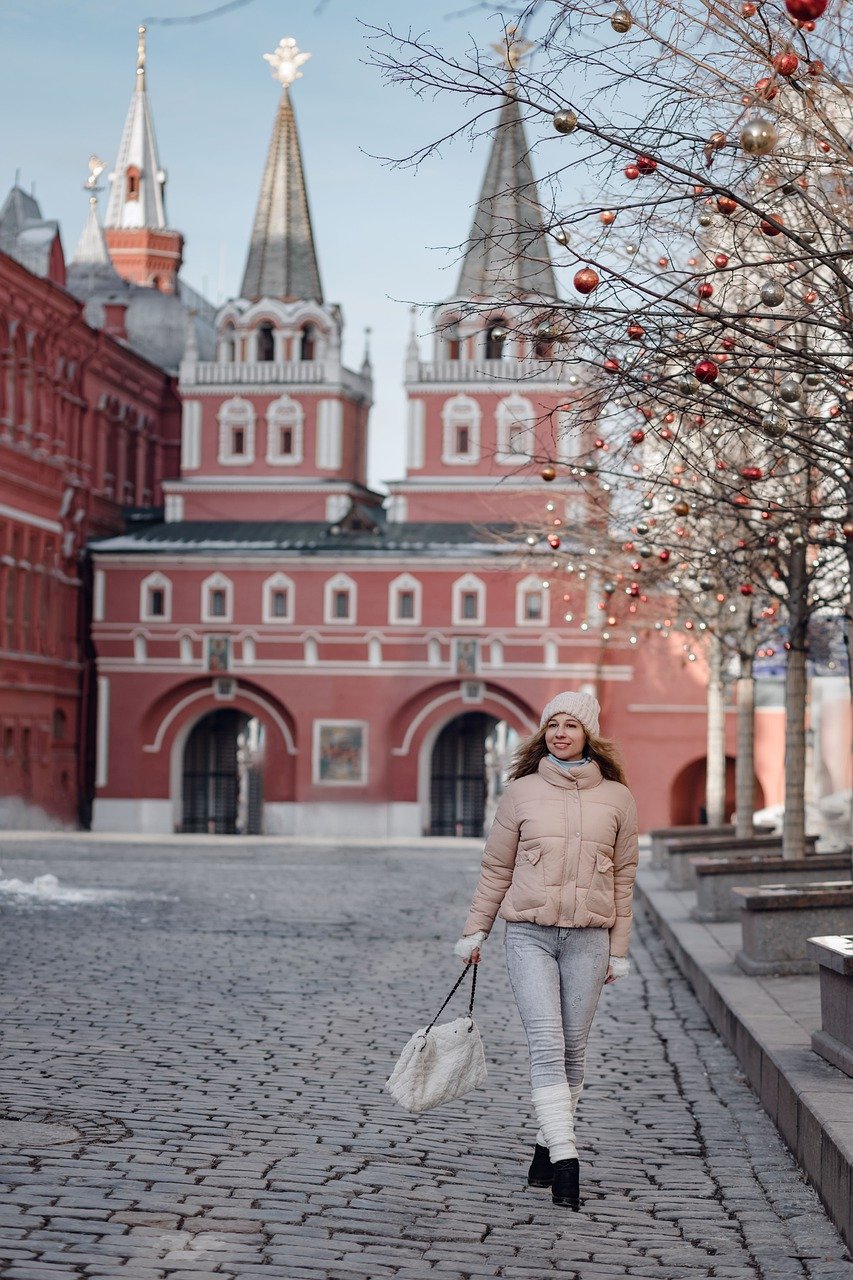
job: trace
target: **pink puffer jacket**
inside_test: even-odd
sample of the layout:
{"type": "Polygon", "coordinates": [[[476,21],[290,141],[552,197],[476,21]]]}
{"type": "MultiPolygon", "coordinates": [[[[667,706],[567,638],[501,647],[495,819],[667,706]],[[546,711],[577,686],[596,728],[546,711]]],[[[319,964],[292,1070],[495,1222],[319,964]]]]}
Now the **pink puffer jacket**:
{"type": "Polygon", "coordinates": [[[548,926],[610,928],[610,955],[626,956],[632,921],[632,894],[638,859],[638,831],[636,805],[626,786],[603,778],[597,763],[590,762],[566,771],[545,756],[536,772],[510,783],[501,800],[485,846],[480,876],[463,934],[490,931],[497,914],[509,922],[525,921],[548,926]]]}

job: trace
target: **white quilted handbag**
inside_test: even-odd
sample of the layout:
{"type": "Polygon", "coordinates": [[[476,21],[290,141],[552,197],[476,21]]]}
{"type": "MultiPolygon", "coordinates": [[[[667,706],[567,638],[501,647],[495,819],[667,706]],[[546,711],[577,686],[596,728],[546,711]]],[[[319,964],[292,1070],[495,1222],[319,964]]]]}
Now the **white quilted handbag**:
{"type": "Polygon", "coordinates": [[[472,1016],[477,967],[469,962],[430,1025],[416,1032],[406,1044],[384,1089],[407,1111],[419,1113],[460,1097],[485,1083],[487,1074],[481,1037],[472,1016]],[[473,968],[471,994],[467,1015],[438,1026],[437,1020],[464,979],[469,968],[473,968]]]}

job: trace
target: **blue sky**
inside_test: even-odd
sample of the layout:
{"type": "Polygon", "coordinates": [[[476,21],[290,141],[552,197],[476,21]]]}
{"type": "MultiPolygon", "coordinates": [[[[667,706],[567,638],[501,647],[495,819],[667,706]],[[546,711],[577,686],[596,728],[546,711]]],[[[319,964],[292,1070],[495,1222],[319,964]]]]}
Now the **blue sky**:
{"type": "MultiPolygon", "coordinates": [[[[389,168],[370,156],[405,155],[459,123],[466,106],[459,98],[419,99],[402,87],[388,87],[368,65],[363,23],[427,30],[436,42],[458,50],[473,41],[483,47],[500,38],[500,19],[463,0],[320,0],[256,0],[210,21],[188,25],[148,24],[148,84],[161,158],[168,173],[167,215],[186,238],[184,278],[216,302],[238,293],[278,91],[262,56],[288,34],[313,55],[293,91],[326,299],[342,304],[346,324],[345,353],[349,364],[361,363],[365,327],[371,327],[376,386],[369,474],[374,482],[403,474],[403,420],[402,368],[408,328],[407,301],[428,304],[452,293],[457,269],[453,247],[464,241],[486,160],[487,142],[457,141],[414,171],[389,168]]],[[[134,81],[136,25],[147,17],[185,17],[217,7],[211,0],[5,0],[0,18],[0,102],[5,123],[0,144],[0,188],[7,191],[20,168],[22,186],[34,189],[45,216],[59,218],[67,257],[71,256],[85,218],[87,159],[94,151],[112,166],[134,81]]]]}

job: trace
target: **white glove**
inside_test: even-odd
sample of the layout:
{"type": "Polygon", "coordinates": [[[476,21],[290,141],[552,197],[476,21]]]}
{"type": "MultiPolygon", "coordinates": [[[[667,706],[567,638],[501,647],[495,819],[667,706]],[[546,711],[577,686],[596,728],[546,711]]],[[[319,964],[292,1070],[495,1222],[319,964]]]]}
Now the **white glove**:
{"type": "Polygon", "coordinates": [[[630,958],[626,957],[622,957],[610,956],[609,963],[613,977],[616,979],[629,975],[631,968],[630,958]]]}
{"type": "Polygon", "coordinates": [[[454,954],[464,960],[470,960],[472,954],[475,949],[479,949],[485,941],[488,935],[485,932],[481,931],[474,934],[462,938],[453,946],[454,954]]]}

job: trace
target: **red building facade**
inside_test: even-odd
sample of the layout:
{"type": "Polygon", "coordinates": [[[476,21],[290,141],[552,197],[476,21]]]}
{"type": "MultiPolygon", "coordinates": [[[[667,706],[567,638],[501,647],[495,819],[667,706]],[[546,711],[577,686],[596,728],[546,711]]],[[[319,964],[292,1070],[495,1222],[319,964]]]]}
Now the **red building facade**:
{"type": "MultiPolygon", "coordinates": [[[[705,727],[703,673],[659,640],[651,647],[600,641],[592,590],[584,629],[566,620],[540,577],[523,568],[509,534],[543,508],[542,455],[569,462],[579,447],[568,426],[583,370],[552,355],[547,320],[558,296],[542,226],[530,223],[528,193],[533,183],[519,110],[510,94],[493,145],[456,294],[435,312],[433,346],[425,360],[411,338],[405,372],[408,404],[406,473],[385,499],[367,486],[365,459],[372,381],[369,360],[357,371],[341,364],[341,310],[323,299],[290,89],[295,68],[284,42],[272,62],[283,85],[240,294],[218,313],[216,359],[202,359],[190,343],[179,371],[182,412],[180,469],[164,482],[165,514],[91,544],[98,683],[96,829],[394,836],[480,833],[500,784],[500,771],[514,737],[536,727],[539,709],[561,687],[589,688],[602,702],[604,725],[623,745],[646,827],[670,821],[674,804],[699,819],[705,727]],[[508,243],[504,228],[521,225],[526,242],[508,243]]],[[[591,498],[589,477],[547,486],[569,529],[591,498]]],[[[768,802],[777,797],[782,765],[772,745],[761,745],[761,782],[768,802]]]]}
{"type": "Polygon", "coordinates": [[[174,381],[109,334],[85,324],[82,305],[65,290],[65,265],[56,225],[44,222],[32,198],[15,188],[0,213],[5,248],[16,251],[28,265],[0,252],[0,700],[0,811],[4,825],[49,817],[70,824],[88,820],[90,795],[90,655],[83,557],[86,541],[123,528],[122,507],[160,502],[162,475],[173,473],[177,462],[180,416],[174,381]]]}

